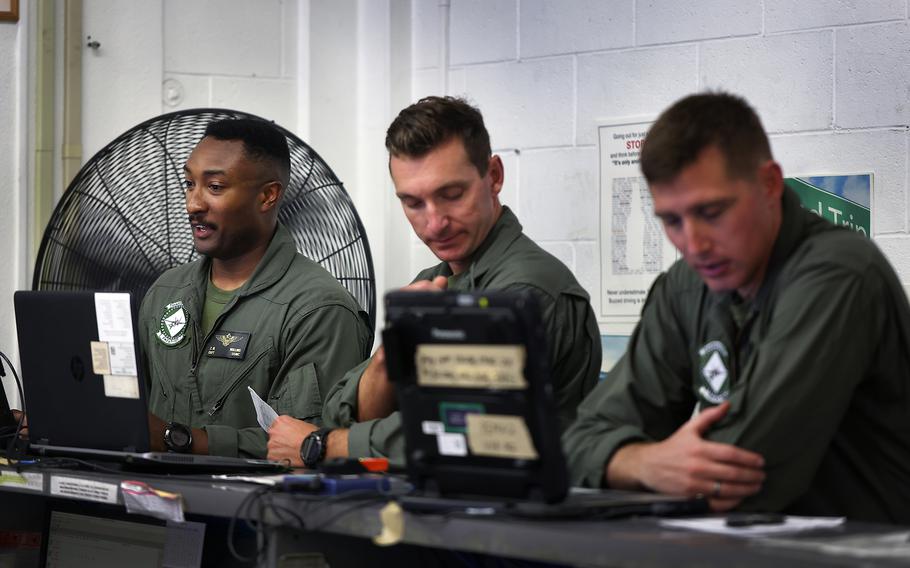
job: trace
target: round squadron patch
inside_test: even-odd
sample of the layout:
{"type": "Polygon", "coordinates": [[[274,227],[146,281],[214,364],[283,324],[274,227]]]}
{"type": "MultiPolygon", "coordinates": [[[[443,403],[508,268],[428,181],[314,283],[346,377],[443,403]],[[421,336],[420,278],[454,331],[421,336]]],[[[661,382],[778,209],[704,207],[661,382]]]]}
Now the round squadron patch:
{"type": "Polygon", "coordinates": [[[711,341],[699,349],[698,353],[700,362],[700,372],[702,383],[698,389],[698,393],[703,400],[715,404],[720,404],[729,398],[730,391],[729,376],[729,352],[721,341],[711,341]]]}
{"type": "Polygon", "coordinates": [[[189,317],[182,301],[178,301],[168,304],[165,308],[159,324],[159,328],[156,334],[159,340],[165,345],[170,346],[174,346],[178,344],[184,339],[189,322],[189,317]]]}

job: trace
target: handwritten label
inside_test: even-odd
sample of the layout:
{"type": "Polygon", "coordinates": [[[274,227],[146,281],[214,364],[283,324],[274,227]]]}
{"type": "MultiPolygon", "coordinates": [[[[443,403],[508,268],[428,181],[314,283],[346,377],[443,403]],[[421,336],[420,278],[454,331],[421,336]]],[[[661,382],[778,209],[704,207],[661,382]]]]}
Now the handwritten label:
{"type": "Polygon", "coordinates": [[[523,372],[526,357],[524,345],[470,345],[424,344],[417,346],[416,355],[417,381],[420,386],[441,387],[497,389],[510,389],[515,390],[528,388],[523,372]]]}
{"type": "Polygon", "coordinates": [[[506,415],[476,414],[468,414],[466,418],[468,445],[472,454],[482,456],[533,460],[539,457],[531,439],[530,433],[522,416],[506,415]]]}

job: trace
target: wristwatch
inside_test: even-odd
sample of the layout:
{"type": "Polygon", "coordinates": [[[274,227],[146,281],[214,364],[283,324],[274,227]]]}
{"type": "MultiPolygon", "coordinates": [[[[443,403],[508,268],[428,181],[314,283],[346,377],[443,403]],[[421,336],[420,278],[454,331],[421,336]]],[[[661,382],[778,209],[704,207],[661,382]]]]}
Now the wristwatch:
{"type": "Polygon", "coordinates": [[[191,428],[182,424],[174,422],[169,422],[165,430],[164,437],[164,442],[169,451],[180,453],[188,453],[192,446],[193,437],[191,428]]]}
{"type": "Polygon", "coordinates": [[[327,449],[327,442],[328,436],[332,429],[330,428],[321,428],[309,434],[304,440],[301,445],[300,452],[300,456],[306,468],[312,469],[316,467],[325,457],[327,449]]]}

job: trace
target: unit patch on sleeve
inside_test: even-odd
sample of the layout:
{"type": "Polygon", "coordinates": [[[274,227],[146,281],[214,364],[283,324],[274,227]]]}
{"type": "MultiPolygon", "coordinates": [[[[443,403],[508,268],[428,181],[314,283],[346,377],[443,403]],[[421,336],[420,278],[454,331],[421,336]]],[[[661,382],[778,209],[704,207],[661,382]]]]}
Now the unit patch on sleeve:
{"type": "Polygon", "coordinates": [[[228,358],[242,360],[245,356],[250,337],[250,332],[242,332],[222,330],[217,330],[207,343],[204,351],[207,357],[228,358]]]}
{"type": "Polygon", "coordinates": [[[698,350],[700,366],[701,383],[698,389],[698,394],[703,401],[715,404],[719,404],[727,400],[730,394],[729,367],[729,352],[723,343],[719,341],[710,341],[698,350]]]}
{"type": "Polygon", "coordinates": [[[189,323],[189,317],[182,301],[178,300],[165,306],[164,311],[159,324],[159,328],[156,334],[159,340],[165,345],[170,346],[174,346],[178,344],[184,339],[189,323]]]}

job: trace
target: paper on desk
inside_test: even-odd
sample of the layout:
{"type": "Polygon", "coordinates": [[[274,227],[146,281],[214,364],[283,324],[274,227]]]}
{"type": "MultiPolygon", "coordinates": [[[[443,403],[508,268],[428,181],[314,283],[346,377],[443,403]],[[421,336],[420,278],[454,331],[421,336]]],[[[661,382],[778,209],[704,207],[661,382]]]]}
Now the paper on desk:
{"type": "Polygon", "coordinates": [[[176,523],[172,521],[167,521],[167,534],[162,563],[162,568],[199,568],[202,564],[205,530],[206,524],[197,522],[190,522],[176,523]]]}
{"type": "Polygon", "coordinates": [[[248,387],[256,413],[258,422],[264,431],[268,432],[272,424],[278,415],[276,411],[263,400],[249,385],[248,387]]]}
{"type": "Polygon", "coordinates": [[[128,513],[144,514],[165,520],[181,523],[185,521],[184,516],[182,499],[180,495],[154,489],[144,482],[123,480],[120,485],[125,507],[128,513]]]}
{"type": "Polygon", "coordinates": [[[666,519],[659,521],[662,527],[675,528],[742,537],[757,537],[790,534],[819,529],[834,528],[843,524],[845,520],[843,517],[818,517],[786,516],[784,523],[754,525],[742,527],[731,527],[726,525],[726,519],[722,517],[710,517],[683,519],[666,519]]]}
{"type": "Polygon", "coordinates": [[[910,532],[904,531],[898,531],[881,534],[859,534],[812,538],[808,537],[797,539],[766,539],[761,541],[761,545],[776,546],[806,550],[840,556],[850,556],[860,558],[893,558],[910,559],[910,532]]]}

